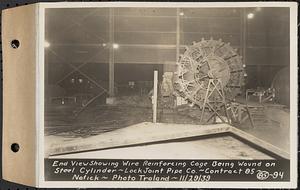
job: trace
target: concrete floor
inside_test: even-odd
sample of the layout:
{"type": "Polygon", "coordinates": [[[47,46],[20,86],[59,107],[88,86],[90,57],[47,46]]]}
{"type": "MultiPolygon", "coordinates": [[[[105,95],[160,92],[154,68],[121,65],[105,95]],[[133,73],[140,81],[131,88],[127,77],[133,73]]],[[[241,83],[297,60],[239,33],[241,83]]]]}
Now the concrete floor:
{"type": "Polygon", "coordinates": [[[249,159],[275,159],[260,151],[255,149],[244,143],[232,137],[228,136],[223,137],[217,137],[213,138],[189,141],[165,143],[131,147],[123,148],[118,148],[103,150],[93,151],[71,154],[56,156],[51,157],[54,158],[98,158],[107,159],[111,158],[118,159],[213,159],[236,159],[240,160],[249,159]]]}
{"type": "Polygon", "coordinates": [[[253,128],[248,120],[247,122],[246,122],[240,126],[238,126],[240,129],[261,139],[274,145],[286,151],[286,152],[290,152],[290,117],[289,110],[276,106],[272,106],[268,105],[270,106],[266,106],[266,116],[267,118],[271,124],[265,125],[259,125],[253,128]]]}
{"type": "MultiPolygon", "coordinates": [[[[80,138],[84,139],[111,131],[117,130],[129,126],[146,121],[151,123],[152,117],[152,112],[151,107],[137,104],[129,106],[128,105],[102,106],[96,105],[91,107],[83,112],[77,117],[71,117],[69,112],[63,110],[66,108],[60,108],[59,112],[55,111],[52,113],[60,113],[58,114],[52,114],[50,118],[46,114],[45,141],[48,146],[52,142],[66,142],[71,141],[75,138],[80,138]]],[[[263,125],[252,128],[249,121],[237,127],[246,132],[253,135],[282,149],[289,153],[289,111],[276,107],[267,107],[266,111],[268,119],[272,121],[273,125],[263,125]]],[[[173,109],[166,108],[162,109],[159,109],[158,121],[164,123],[190,124],[199,125],[200,123],[198,110],[197,109],[187,112],[186,110],[182,111],[174,111],[173,109]]],[[[150,152],[151,147],[148,147],[150,152]]]]}

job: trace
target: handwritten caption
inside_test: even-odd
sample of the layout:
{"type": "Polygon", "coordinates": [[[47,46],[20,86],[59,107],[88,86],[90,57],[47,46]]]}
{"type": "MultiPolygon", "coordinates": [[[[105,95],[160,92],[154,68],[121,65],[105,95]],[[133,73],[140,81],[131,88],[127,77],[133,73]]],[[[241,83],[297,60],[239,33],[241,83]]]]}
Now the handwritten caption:
{"type": "Polygon", "coordinates": [[[289,160],[203,160],[106,160],[84,159],[45,159],[45,180],[48,181],[204,181],[285,181],[289,180],[289,160]]]}

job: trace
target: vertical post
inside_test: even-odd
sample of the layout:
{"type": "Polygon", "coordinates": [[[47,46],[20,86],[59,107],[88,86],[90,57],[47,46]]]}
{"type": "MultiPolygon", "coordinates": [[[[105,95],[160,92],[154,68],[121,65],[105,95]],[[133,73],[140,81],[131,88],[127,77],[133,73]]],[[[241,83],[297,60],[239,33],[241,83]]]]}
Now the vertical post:
{"type": "Polygon", "coordinates": [[[174,72],[176,67],[175,63],[177,62],[179,58],[180,52],[180,10],[178,7],[176,10],[176,17],[174,17],[174,22],[176,22],[176,30],[174,34],[176,39],[176,44],[174,44],[175,46],[175,55],[174,60],[175,58],[175,62],[174,64],[166,63],[164,63],[163,68],[163,72],[174,72]]]}
{"type": "Polygon", "coordinates": [[[208,100],[209,92],[211,84],[212,79],[209,79],[209,80],[206,92],[205,97],[203,104],[203,108],[202,106],[201,110],[202,108],[201,112],[200,123],[202,124],[203,123],[203,119],[205,110],[206,104],[208,100]]]}
{"type": "Polygon", "coordinates": [[[238,111],[237,109],[238,113],[238,122],[241,123],[242,119],[242,107],[239,103],[238,106],[238,111]]]}
{"type": "Polygon", "coordinates": [[[244,8],[242,8],[240,12],[240,35],[241,33],[240,38],[240,45],[241,53],[243,60],[243,61],[246,66],[246,56],[247,40],[247,20],[246,9],[244,8]]]}
{"type": "Polygon", "coordinates": [[[223,88],[224,90],[222,82],[219,78],[218,80],[218,85],[219,83],[222,99],[222,103],[224,104],[224,108],[227,121],[224,122],[222,118],[221,119],[224,123],[228,123],[231,124],[231,120],[230,120],[227,108],[227,105],[224,91],[223,88]]]}
{"type": "Polygon", "coordinates": [[[114,45],[113,47],[114,41],[114,8],[110,8],[109,11],[109,45],[110,43],[109,52],[109,95],[110,97],[114,97],[114,45]]]}
{"type": "Polygon", "coordinates": [[[153,93],[153,97],[152,101],[153,105],[153,123],[156,123],[157,121],[157,101],[158,85],[158,71],[154,71],[154,82],[153,93]]]}
{"type": "Polygon", "coordinates": [[[176,21],[176,62],[178,61],[180,52],[180,10],[181,9],[177,8],[176,21]]]}
{"type": "MultiPolygon", "coordinates": [[[[45,61],[44,66],[44,81],[45,89],[47,89],[47,87],[49,84],[49,79],[48,81],[49,75],[49,55],[47,51],[46,52],[47,48],[45,46],[44,48],[45,61]]],[[[50,102],[50,98],[46,96],[45,95],[45,99],[47,97],[46,101],[47,103],[50,102]]]]}

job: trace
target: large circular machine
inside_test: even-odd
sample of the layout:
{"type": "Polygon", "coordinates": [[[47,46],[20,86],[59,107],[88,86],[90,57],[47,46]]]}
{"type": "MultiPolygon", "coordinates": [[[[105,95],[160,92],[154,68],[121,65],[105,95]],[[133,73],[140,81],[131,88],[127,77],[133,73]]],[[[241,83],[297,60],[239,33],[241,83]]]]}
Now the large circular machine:
{"type": "Polygon", "coordinates": [[[179,94],[181,96],[193,104],[197,104],[201,109],[204,105],[205,96],[207,96],[207,92],[212,92],[212,99],[216,102],[218,102],[220,98],[219,92],[212,89],[208,89],[210,79],[215,79],[220,81],[224,94],[227,100],[233,100],[241,91],[241,89],[244,84],[244,76],[245,74],[241,56],[238,55],[237,51],[231,47],[229,43],[225,43],[220,40],[212,40],[214,39],[206,40],[202,39],[200,42],[194,43],[189,47],[187,47],[185,52],[181,55],[177,65],[177,70],[175,73],[175,88],[179,94]]]}

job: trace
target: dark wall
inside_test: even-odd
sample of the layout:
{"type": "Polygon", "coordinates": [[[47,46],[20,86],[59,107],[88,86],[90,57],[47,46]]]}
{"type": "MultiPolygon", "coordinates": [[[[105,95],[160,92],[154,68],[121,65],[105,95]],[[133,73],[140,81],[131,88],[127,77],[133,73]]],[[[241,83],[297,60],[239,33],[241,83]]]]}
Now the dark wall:
{"type": "MultiPolygon", "coordinates": [[[[189,45],[194,41],[199,41],[203,38],[221,39],[225,42],[228,42],[242,54],[244,47],[245,51],[244,61],[248,76],[246,80],[246,88],[269,87],[276,73],[281,69],[289,66],[289,8],[184,8],[179,10],[180,14],[179,20],[180,26],[180,45],[189,45]],[[249,14],[254,14],[253,18],[247,18],[249,14]],[[247,40],[243,41],[244,30],[247,40]]],[[[176,25],[177,13],[175,8],[115,8],[114,13],[114,42],[120,46],[114,50],[115,72],[116,83],[132,80],[148,80],[153,74],[153,65],[159,65],[168,70],[173,70],[176,62],[176,25]]],[[[50,69],[54,74],[49,74],[49,83],[57,80],[58,75],[64,75],[73,70],[64,63],[69,62],[74,65],[79,65],[85,62],[92,63],[83,67],[86,73],[98,80],[107,81],[109,54],[109,11],[106,7],[101,9],[90,8],[86,9],[53,9],[46,11],[46,38],[52,45],[46,52],[46,62],[66,65],[50,69]]]]}
{"type": "Polygon", "coordinates": [[[247,28],[247,38],[246,61],[246,70],[248,75],[247,79],[246,88],[254,88],[258,86],[263,87],[270,87],[273,79],[278,72],[282,69],[289,66],[290,62],[289,57],[289,8],[262,8],[260,11],[250,10],[247,11],[256,13],[253,19],[248,19],[247,28]]]}
{"type": "Polygon", "coordinates": [[[159,64],[116,64],[115,67],[115,81],[119,84],[126,84],[130,81],[153,81],[154,70],[157,70],[159,74],[159,81],[161,77],[161,75],[163,72],[163,65],[159,64]]]}

